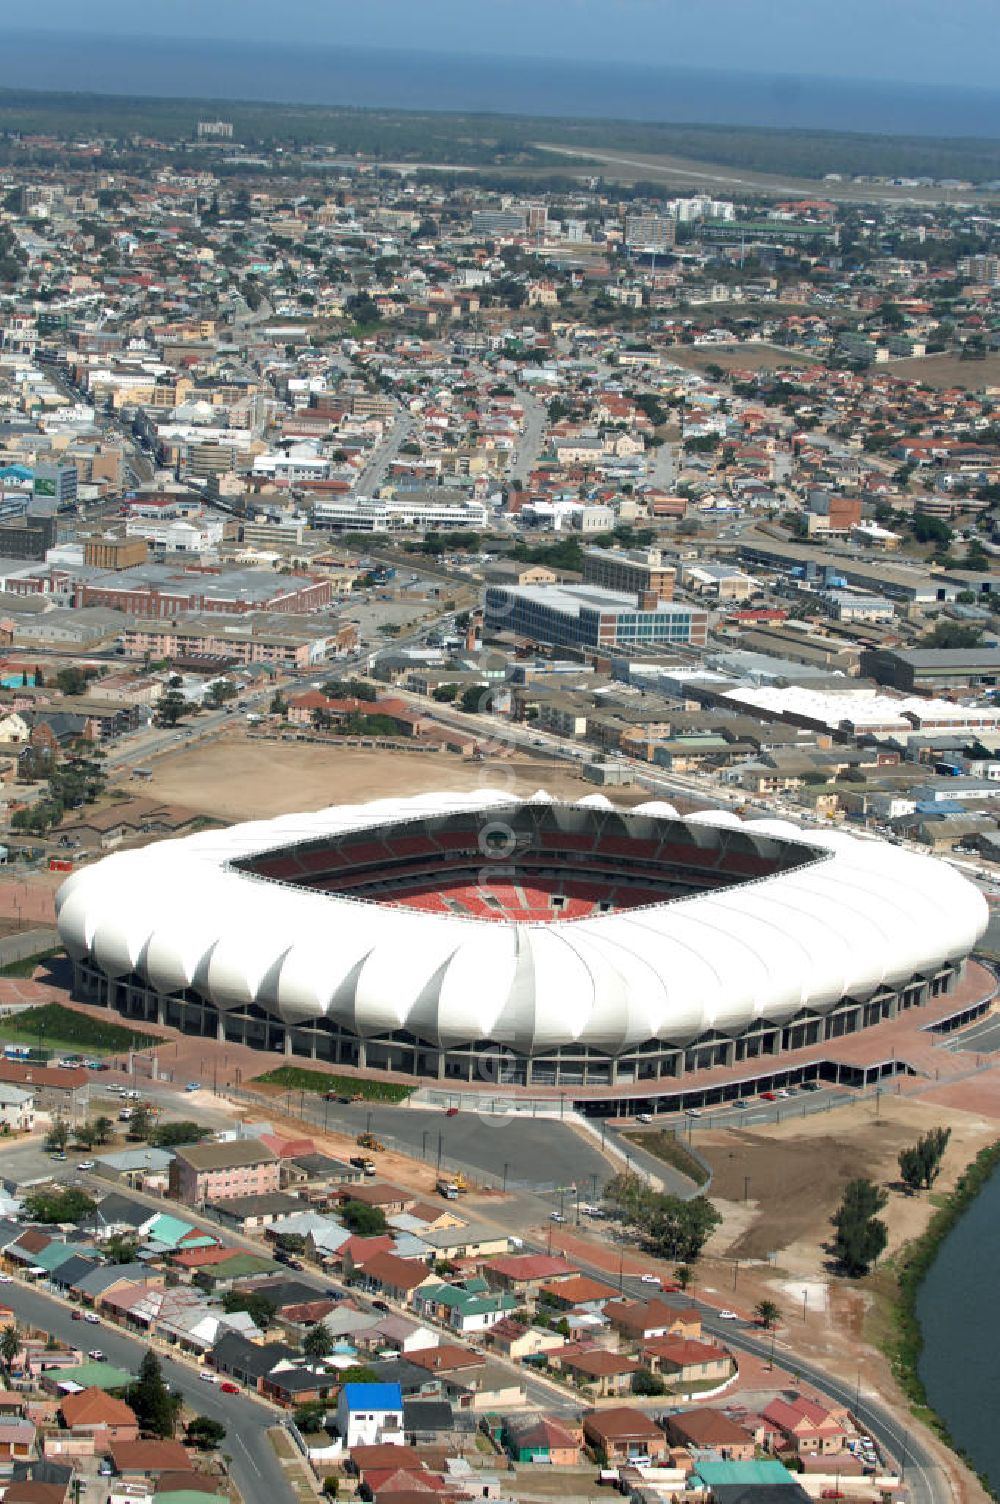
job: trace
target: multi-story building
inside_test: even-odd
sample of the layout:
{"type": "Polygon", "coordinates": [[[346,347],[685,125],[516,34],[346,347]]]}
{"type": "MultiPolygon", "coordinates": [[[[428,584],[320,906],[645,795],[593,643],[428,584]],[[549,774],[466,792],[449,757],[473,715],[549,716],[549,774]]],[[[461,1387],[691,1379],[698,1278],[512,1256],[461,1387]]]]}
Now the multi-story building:
{"type": "Polygon", "coordinates": [[[319,632],[280,614],[258,613],[241,618],[238,622],[194,616],[184,620],[159,621],[133,620],[125,624],[124,643],[126,655],[141,657],[149,654],[153,659],[186,660],[220,660],[239,666],[263,664],[292,669],[305,669],[353,649],[357,641],[357,627],[350,621],[331,622],[319,632]]]}
{"type": "Polygon", "coordinates": [[[126,537],[105,536],[87,539],[84,545],[84,561],[86,566],[104,570],[121,571],[146,562],[148,557],[147,542],[141,537],[126,537]]]}
{"type": "Polygon", "coordinates": [[[625,226],[625,243],[628,249],[643,252],[648,252],[664,250],[674,245],[676,237],[676,220],[663,214],[652,213],[627,215],[625,226]]]}
{"type": "Polygon", "coordinates": [[[169,1195],[191,1205],[279,1191],[280,1161],[277,1155],[256,1139],[236,1139],[222,1142],[207,1142],[181,1147],[176,1150],[169,1172],[169,1195]]]}
{"type": "Polygon", "coordinates": [[[608,589],[630,593],[651,592],[660,600],[669,602],[673,599],[676,571],[673,567],[664,563],[659,550],[617,550],[591,547],[584,552],[583,582],[608,589]]]}
{"type": "Polygon", "coordinates": [[[618,646],[666,644],[704,646],[707,638],[707,612],[690,606],[664,602],[651,592],[631,595],[587,585],[506,587],[491,585],[486,588],[484,625],[487,632],[509,632],[536,642],[595,651],[612,649],[618,646]]]}

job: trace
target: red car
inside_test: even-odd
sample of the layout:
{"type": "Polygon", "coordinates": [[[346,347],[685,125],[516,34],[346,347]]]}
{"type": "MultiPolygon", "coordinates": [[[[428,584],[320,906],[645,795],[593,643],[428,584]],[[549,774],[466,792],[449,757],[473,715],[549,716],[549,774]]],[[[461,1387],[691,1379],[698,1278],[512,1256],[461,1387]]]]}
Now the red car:
{"type": "Polygon", "coordinates": [[[776,1093],[772,1091],[760,1093],[760,1098],[762,1101],[775,1102],[777,1099],[776,1093]]]}
{"type": "Polygon", "coordinates": [[[240,1394],[239,1386],[230,1382],[223,1382],[220,1386],[220,1392],[228,1394],[240,1394]]]}

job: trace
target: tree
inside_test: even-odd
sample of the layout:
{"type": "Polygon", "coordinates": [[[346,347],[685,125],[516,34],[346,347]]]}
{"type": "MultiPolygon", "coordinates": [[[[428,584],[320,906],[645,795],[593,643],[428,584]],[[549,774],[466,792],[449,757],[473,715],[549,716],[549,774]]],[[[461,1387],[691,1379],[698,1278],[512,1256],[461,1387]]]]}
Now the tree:
{"type": "Polygon", "coordinates": [[[174,727],[184,715],[190,712],[191,706],[179,689],[175,688],[168,688],[166,692],[161,696],[156,706],[156,715],[159,725],[163,727],[174,727]]]}
{"type": "Polygon", "coordinates": [[[278,716],[283,718],[287,716],[288,706],[286,701],[280,691],[276,691],[270,702],[269,711],[271,715],[278,716]]]}
{"type": "Polygon", "coordinates": [[[217,708],[236,697],[237,693],[236,686],[230,681],[226,679],[216,679],[209,685],[206,695],[206,702],[210,708],[217,708]]]}
{"type": "Polygon", "coordinates": [[[755,1316],[760,1326],[767,1330],[771,1330],[777,1323],[781,1316],[781,1311],[776,1303],[768,1299],[762,1299],[755,1308],[755,1316]]]}
{"type": "Polygon", "coordinates": [[[317,1322],[309,1328],[302,1340],[301,1346],[304,1355],[311,1359],[321,1359],[327,1357],[333,1349],[333,1339],[327,1327],[321,1322],[317,1322]]]}
{"type": "Polygon", "coordinates": [[[48,1224],[61,1223],[81,1224],[91,1218],[96,1210],[96,1202],[87,1194],[73,1187],[40,1189],[24,1196],[24,1207],[30,1221],[48,1224]]]}
{"type": "Polygon", "coordinates": [[[69,1136],[69,1129],[66,1123],[60,1118],[56,1118],[52,1123],[45,1137],[44,1146],[50,1152],[64,1152],[69,1136]]]}
{"type": "Polygon", "coordinates": [[[693,1282],[695,1273],[694,1269],[689,1265],[685,1263],[678,1266],[674,1272],[674,1279],[679,1286],[682,1292],[686,1292],[693,1282]]]}
{"type": "Polygon", "coordinates": [[[222,1307],[227,1313],[238,1311],[246,1312],[261,1331],[266,1331],[274,1319],[276,1307],[263,1293],[255,1291],[244,1292],[230,1291],[222,1296],[222,1307]]]}
{"type": "Polygon", "coordinates": [[[21,1340],[16,1324],[11,1323],[5,1326],[0,1334],[0,1359],[6,1372],[9,1376],[21,1348],[21,1340]]]}
{"type": "Polygon", "coordinates": [[[125,1398],[135,1413],[140,1427],[143,1431],[161,1439],[170,1439],[173,1435],[181,1396],[172,1396],[164,1382],[159,1358],[151,1351],[147,1351],[141,1362],[137,1380],[127,1388],[125,1398]]]}
{"type": "Polygon", "coordinates": [[[57,687],[65,696],[76,696],[85,693],[88,682],[88,677],[84,670],[77,667],[65,667],[57,670],[55,678],[57,687]]]}
{"type": "Polygon", "coordinates": [[[93,1122],[93,1128],[95,1136],[95,1143],[99,1145],[105,1145],[113,1142],[115,1135],[114,1123],[111,1118],[105,1115],[100,1115],[93,1122]]]}
{"type": "Polygon", "coordinates": [[[359,1236],[374,1236],[385,1232],[387,1226],[385,1216],[381,1209],[355,1200],[346,1200],[341,1209],[341,1220],[350,1231],[359,1236]]]}
{"type": "Polygon", "coordinates": [[[159,1148],[169,1148],[199,1142],[212,1133],[211,1129],[189,1120],[162,1124],[152,1129],[148,1136],[148,1140],[152,1146],[159,1148]]]}
{"type": "Polygon", "coordinates": [[[942,1159],[950,1139],[951,1129],[938,1127],[931,1130],[919,1139],[916,1145],[901,1151],[898,1157],[901,1175],[906,1186],[912,1191],[931,1188],[939,1173],[942,1159]]]}
{"type": "Polygon", "coordinates": [[[476,685],[465,688],[460,699],[460,707],[463,712],[472,714],[479,713],[489,713],[490,707],[490,692],[481,685],[476,685]]]}
{"type": "Polygon", "coordinates": [[[835,1230],[834,1251],[838,1262],[850,1277],[857,1277],[866,1273],[884,1250],[888,1239],[886,1225],[876,1214],[887,1204],[888,1194],[866,1177],[858,1177],[846,1186],[842,1202],[833,1219],[835,1230]]]}
{"type": "Polygon", "coordinates": [[[141,1102],[132,1109],[132,1116],[128,1124],[127,1137],[134,1141],[148,1140],[149,1136],[155,1125],[150,1107],[145,1102],[141,1102]]]}
{"type": "Polygon", "coordinates": [[[135,1261],[138,1250],[138,1242],[136,1238],[125,1235],[115,1235],[106,1240],[103,1246],[103,1251],[110,1264],[127,1264],[135,1261]]]}
{"type": "Polygon", "coordinates": [[[205,1416],[197,1416],[189,1422],[186,1428],[186,1441],[204,1452],[218,1447],[226,1437],[226,1427],[221,1422],[205,1416]]]}
{"type": "Polygon", "coordinates": [[[645,1368],[641,1368],[633,1374],[632,1383],[632,1393],[641,1396],[654,1396],[664,1394],[666,1387],[664,1380],[660,1376],[645,1368]]]}
{"type": "Polygon", "coordinates": [[[86,1123],[78,1126],[74,1129],[74,1137],[78,1147],[88,1150],[93,1148],[97,1141],[95,1126],[91,1123],[86,1123]]]}

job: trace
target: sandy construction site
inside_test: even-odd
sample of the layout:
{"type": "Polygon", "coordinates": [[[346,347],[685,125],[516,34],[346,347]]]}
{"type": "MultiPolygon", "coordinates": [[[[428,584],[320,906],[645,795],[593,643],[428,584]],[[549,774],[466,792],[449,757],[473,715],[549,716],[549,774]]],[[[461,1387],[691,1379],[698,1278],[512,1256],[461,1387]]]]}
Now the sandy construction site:
{"type": "MultiPolygon", "coordinates": [[[[391,796],[403,797],[431,790],[473,790],[500,788],[523,797],[543,788],[557,797],[572,801],[596,790],[571,769],[554,762],[497,757],[474,761],[450,753],[370,750],[331,744],[263,739],[235,733],[154,760],[151,777],[142,788],[142,795],[232,822],[391,796]]],[[[634,791],[625,791],[628,803],[636,801],[634,791]]]]}

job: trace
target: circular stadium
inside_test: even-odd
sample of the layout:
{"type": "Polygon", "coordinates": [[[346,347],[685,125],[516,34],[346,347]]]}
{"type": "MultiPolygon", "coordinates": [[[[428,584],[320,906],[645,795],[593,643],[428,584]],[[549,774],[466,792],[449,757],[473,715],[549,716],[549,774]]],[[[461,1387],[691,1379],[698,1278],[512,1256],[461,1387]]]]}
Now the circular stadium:
{"type": "Polygon", "coordinates": [[[432,793],[236,825],[111,855],[69,877],[57,896],[58,930],[74,964],[74,996],[194,1033],[333,1064],[486,1087],[582,1087],[593,1097],[642,1086],[661,1099],[694,1071],[745,1065],[748,1075],[793,1062],[795,1051],[862,1030],[954,990],[989,915],[982,895],[948,864],[874,839],[712,810],[684,816],[661,801],[618,810],[599,794],[565,805],[540,792],[525,801],[496,790],[474,794],[432,793]]]}

